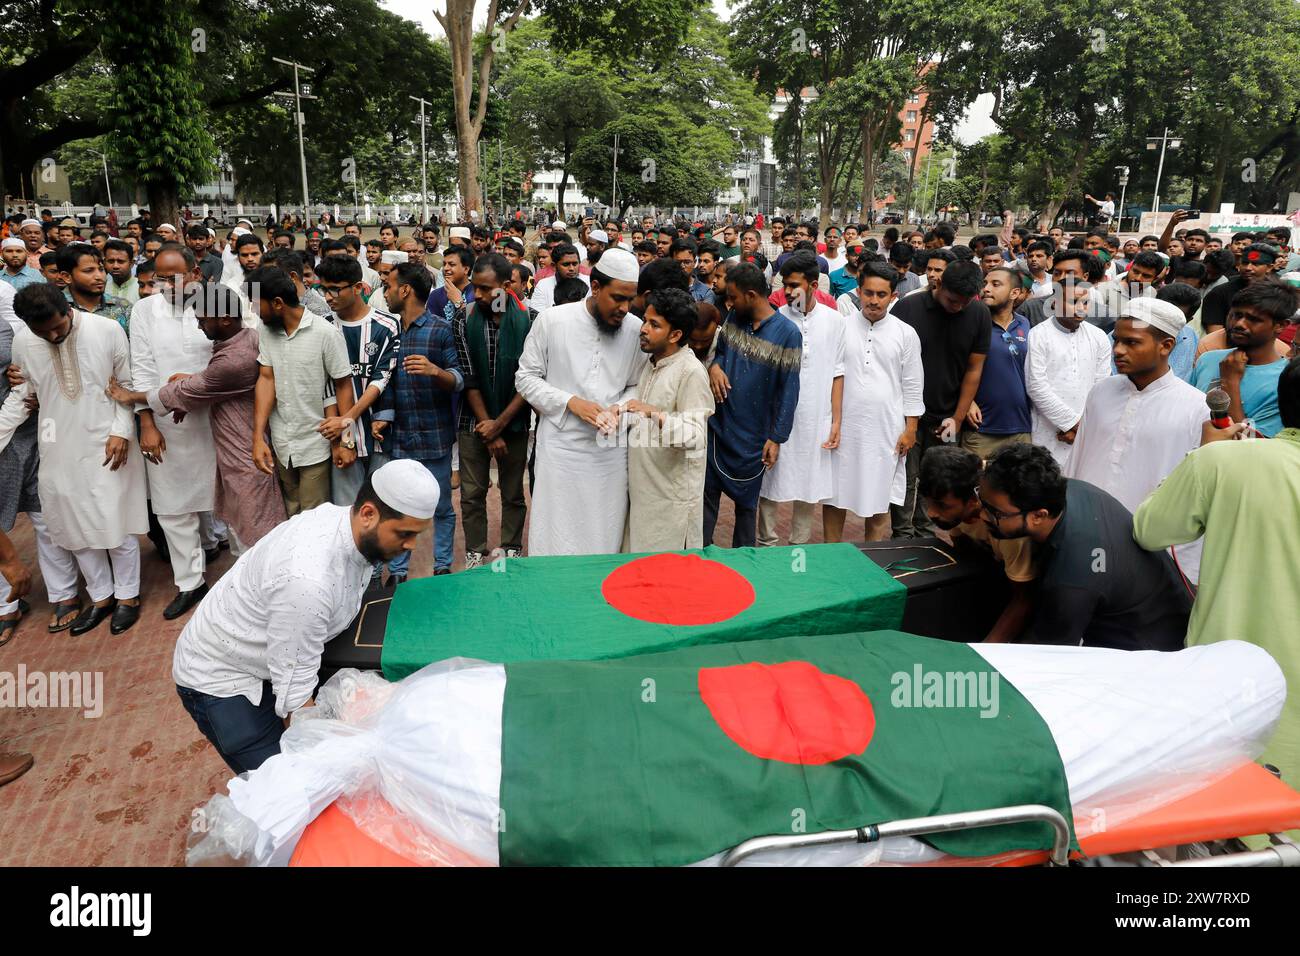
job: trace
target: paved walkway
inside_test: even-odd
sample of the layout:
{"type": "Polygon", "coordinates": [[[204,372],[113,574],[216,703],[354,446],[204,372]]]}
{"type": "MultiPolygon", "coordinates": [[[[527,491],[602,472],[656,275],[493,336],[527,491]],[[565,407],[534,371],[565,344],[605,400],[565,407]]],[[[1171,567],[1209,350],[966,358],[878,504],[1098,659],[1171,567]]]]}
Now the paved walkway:
{"type": "MultiPolygon", "coordinates": [[[[32,610],[12,642],[0,650],[0,675],[20,672],[87,671],[103,675],[102,716],[87,718],[81,710],[0,707],[0,748],[30,751],[36,764],[24,777],[0,789],[0,866],[181,865],[194,809],[225,787],[230,772],[194,725],[178,700],[170,675],[173,646],[187,618],[168,623],[161,612],[175,593],[170,568],[142,538],[142,615],[135,627],[122,636],[111,636],[107,622],[83,637],[46,633],[49,610],[37,564],[33,536],[26,516],[21,516],[11,536],[34,575],[32,610]]],[[[411,563],[413,577],[431,573],[432,534],[419,540],[411,563]]],[[[730,542],[733,510],[724,498],[716,540],[730,542]]],[[[490,537],[499,534],[499,501],[495,489],[489,493],[490,537]]],[[[232,565],[232,558],[225,552],[207,575],[211,584],[232,565]]],[[[463,564],[463,537],[458,523],[456,569],[463,564]]],[[[778,529],[788,535],[788,505],[778,529]]],[[[857,522],[851,520],[848,535],[861,535],[857,522]]]]}

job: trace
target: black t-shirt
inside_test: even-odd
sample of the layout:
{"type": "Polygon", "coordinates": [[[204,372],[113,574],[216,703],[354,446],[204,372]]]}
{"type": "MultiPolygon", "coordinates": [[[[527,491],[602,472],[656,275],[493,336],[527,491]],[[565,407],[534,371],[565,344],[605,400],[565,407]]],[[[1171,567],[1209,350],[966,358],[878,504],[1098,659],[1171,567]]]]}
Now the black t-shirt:
{"type": "Polygon", "coordinates": [[[986,305],[978,298],[973,300],[958,314],[945,312],[928,290],[904,298],[893,306],[893,314],[916,330],[920,341],[924,380],[923,395],[926,408],[925,425],[937,424],[955,412],[962,382],[971,354],[988,354],[992,330],[991,315],[986,305]]]}
{"type": "Polygon", "coordinates": [[[1184,646],[1192,599],[1167,551],[1146,551],[1133,540],[1131,513],[1114,497],[1085,481],[1069,479],[1065,511],[1047,542],[1037,553],[1041,564],[1040,589],[1035,616],[1025,640],[1030,643],[1074,645],[1132,650],[1178,650],[1184,646]]]}
{"type": "Polygon", "coordinates": [[[1243,275],[1234,275],[1205,295],[1202,302],[1201,317],[1202,327],[1207,329],[1211,326],[1225,326],[1231,300],[1235,294],[1247,285],[1249,280],[1243,275]]]}

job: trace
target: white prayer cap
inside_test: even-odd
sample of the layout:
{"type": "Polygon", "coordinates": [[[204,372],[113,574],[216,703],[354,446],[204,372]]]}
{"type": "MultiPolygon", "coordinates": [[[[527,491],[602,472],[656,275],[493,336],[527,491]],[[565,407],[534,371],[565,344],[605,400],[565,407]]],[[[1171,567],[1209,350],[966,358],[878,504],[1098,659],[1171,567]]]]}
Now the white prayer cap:
{"type": "Polygon", "coordinates": [[[162,223],[157,228],[158,230],[165,229],[169,229],[174,232],[177,231],[175,226],[169,223],[162,223]]]}
{"type": "Polygon", "coordinates": [[[414,459],[394,459],[372,472],[371,482],[377,496],[389,507],[407,517],[419,519],[433,518],[440,496],[438,482],[426,468],[414,459]]]}
{"type": "Polygon", "coordinates": [[[250,230],[237,226],[232,230],[231,234],[236,237],[244,235],[250,234],[250,230]]]}
{"type": "Polygon", "coordinates": [[[1182,310],[1172,303],[1150,297],[1137,297],[1129,300],[1121,312],[1120,318],[1128,318],[1157,328],[1171,336],[1177,337],[1186,324],[1186,318],[1182,310]]]}
{"type": "Polygon", "coordinates": [[[21,221],[19,229],[30,225],[34,225],[39,227],[43,227],[43,225],[39,220],[32,218],[28,218],[21,221]]]}
{"type": "Polygon", "coordinates": [[[595,271],[613,280],[620,280],[637,283],[640,276],[640,267],[636,258],[633,254],[616,246],[603,252],[594,268],[595,271]]]}
{"type": "Polygon", "coordinates": [[[451,228],[449,234],[451,238],[458,238],[467,240],[471,238],[471,232],[470,228],[462,226],[456,226],[451,228]]]}
{"type": "Polygon", "coordinates": [[[215,230],[208,226],[207,231],[210,237],[214,239],[217,237],[215,230]]]}
{"type": "Polygon", "coordinates": [[[604,230],[598,229],[589,230],[588,237],[589,240],[602,243],[608,245],[610,240],[608,235],[604,230]]]}
{"type": "Polygon", "coordinates": [[[4,239],[2,243],[0,243],[0,249],[17,248],[26,249],[26,244],[22,239],[11,237],[9,237],[4,239]]]}
{"type": "Polygon", "coordinates": [[[557,220],[553,222],[551,227],[552,229],[561,230],[567,229],[567,224],[562,220],[557,220]]]}
{"type": "Polygon", "coordinates": [[[251,228],[253,224],[248,218],[242,218],[238,219],[236,225],[243,224],[247,224],[251,228]]]}
{"type": "Polygon", "coordinates": [[[390,264],[400,264],[409,262],[409,253],[395,250],[386,250],[381,253],[381,261],[390,264]]]}

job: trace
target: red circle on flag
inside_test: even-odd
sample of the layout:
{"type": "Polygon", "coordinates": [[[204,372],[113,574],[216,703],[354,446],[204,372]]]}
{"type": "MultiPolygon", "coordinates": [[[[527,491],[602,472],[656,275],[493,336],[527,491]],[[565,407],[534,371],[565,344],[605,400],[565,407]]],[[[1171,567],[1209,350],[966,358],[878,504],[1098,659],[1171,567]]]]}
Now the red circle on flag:
{"type": "Polygon", "coordinates": [[[874,712],[869,698],[855,682],[826,673],[807,661],[794,661],[768,665],[759,663],[700,669],[698,677],[699,692],[716,723],[733,742],[754,756],[793,764],[821,765],[864,752],[873,737],[875,726],[874,712]]]}
{"type": "Polygon", "coordinates": [[[663,553],[640,558],[627,562],[609,574],[602,583],[602,595],[613,608],[630,617],[651,623],[685,626],[713,624],[729,619],[747,609],[755,600],[755,590],[745,577],[723,564],[691,554],[663,553]]]}

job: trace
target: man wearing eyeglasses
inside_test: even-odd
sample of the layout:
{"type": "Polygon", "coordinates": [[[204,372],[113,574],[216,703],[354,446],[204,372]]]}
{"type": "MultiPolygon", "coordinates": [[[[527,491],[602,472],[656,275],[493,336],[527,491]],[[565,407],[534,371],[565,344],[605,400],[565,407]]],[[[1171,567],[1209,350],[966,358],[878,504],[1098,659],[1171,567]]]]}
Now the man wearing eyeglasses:
{"type": "Polygon", "coordinates": [[[1025,383],[1025,368],[1030,322],[1016,310],[1029,296],[1033,276],[1009,266],[997,266],[986,272],[981,298],[990,311],[992,322],[990,345],[976,395],[966,415],[961,445],[986,460],[1007,443],[1030,441],[1031,423],[1030,405],[1025,383]]]}
{"type": "Polygon", "coordinates": [[[996,539],[1030,538],[1041,566],[1037,608],[1025,638],[1026,642],[1134,650],[1177,650],[1184,646],[1192,598],[1166,551],[1146,551],[1133,541],[1133,516],[1115,497],[1084,481],[1065,478],[1050,451],[1035,445],[1011,444],[999,451],[987,464],[979,484],[979,494],[989,534],[996,539]]]}
{"type": "MultiPolygon", "coordinates": [[[[137,405],[140,447],[145,459],[151,507],[166,538],[177,594],[162,613],[167,621],[180,617],[197,604],[208,591],[204,576],[208,553],[215,557],[218,542],[210,521],[215,502],[216,455],[208,408],[196,409],[179,422],[143,403],[137,405]]],[[[159,294],[139,301],[131,311],[131,379],[135,390],[145,393],[164,387],[176,375],[192,375],[203,371],[211,359],[214,348],[197,323],[193,301],[203,277],[199,262],[191,248],[171,241],[163,245],[154,260],[159,294]]]]}

